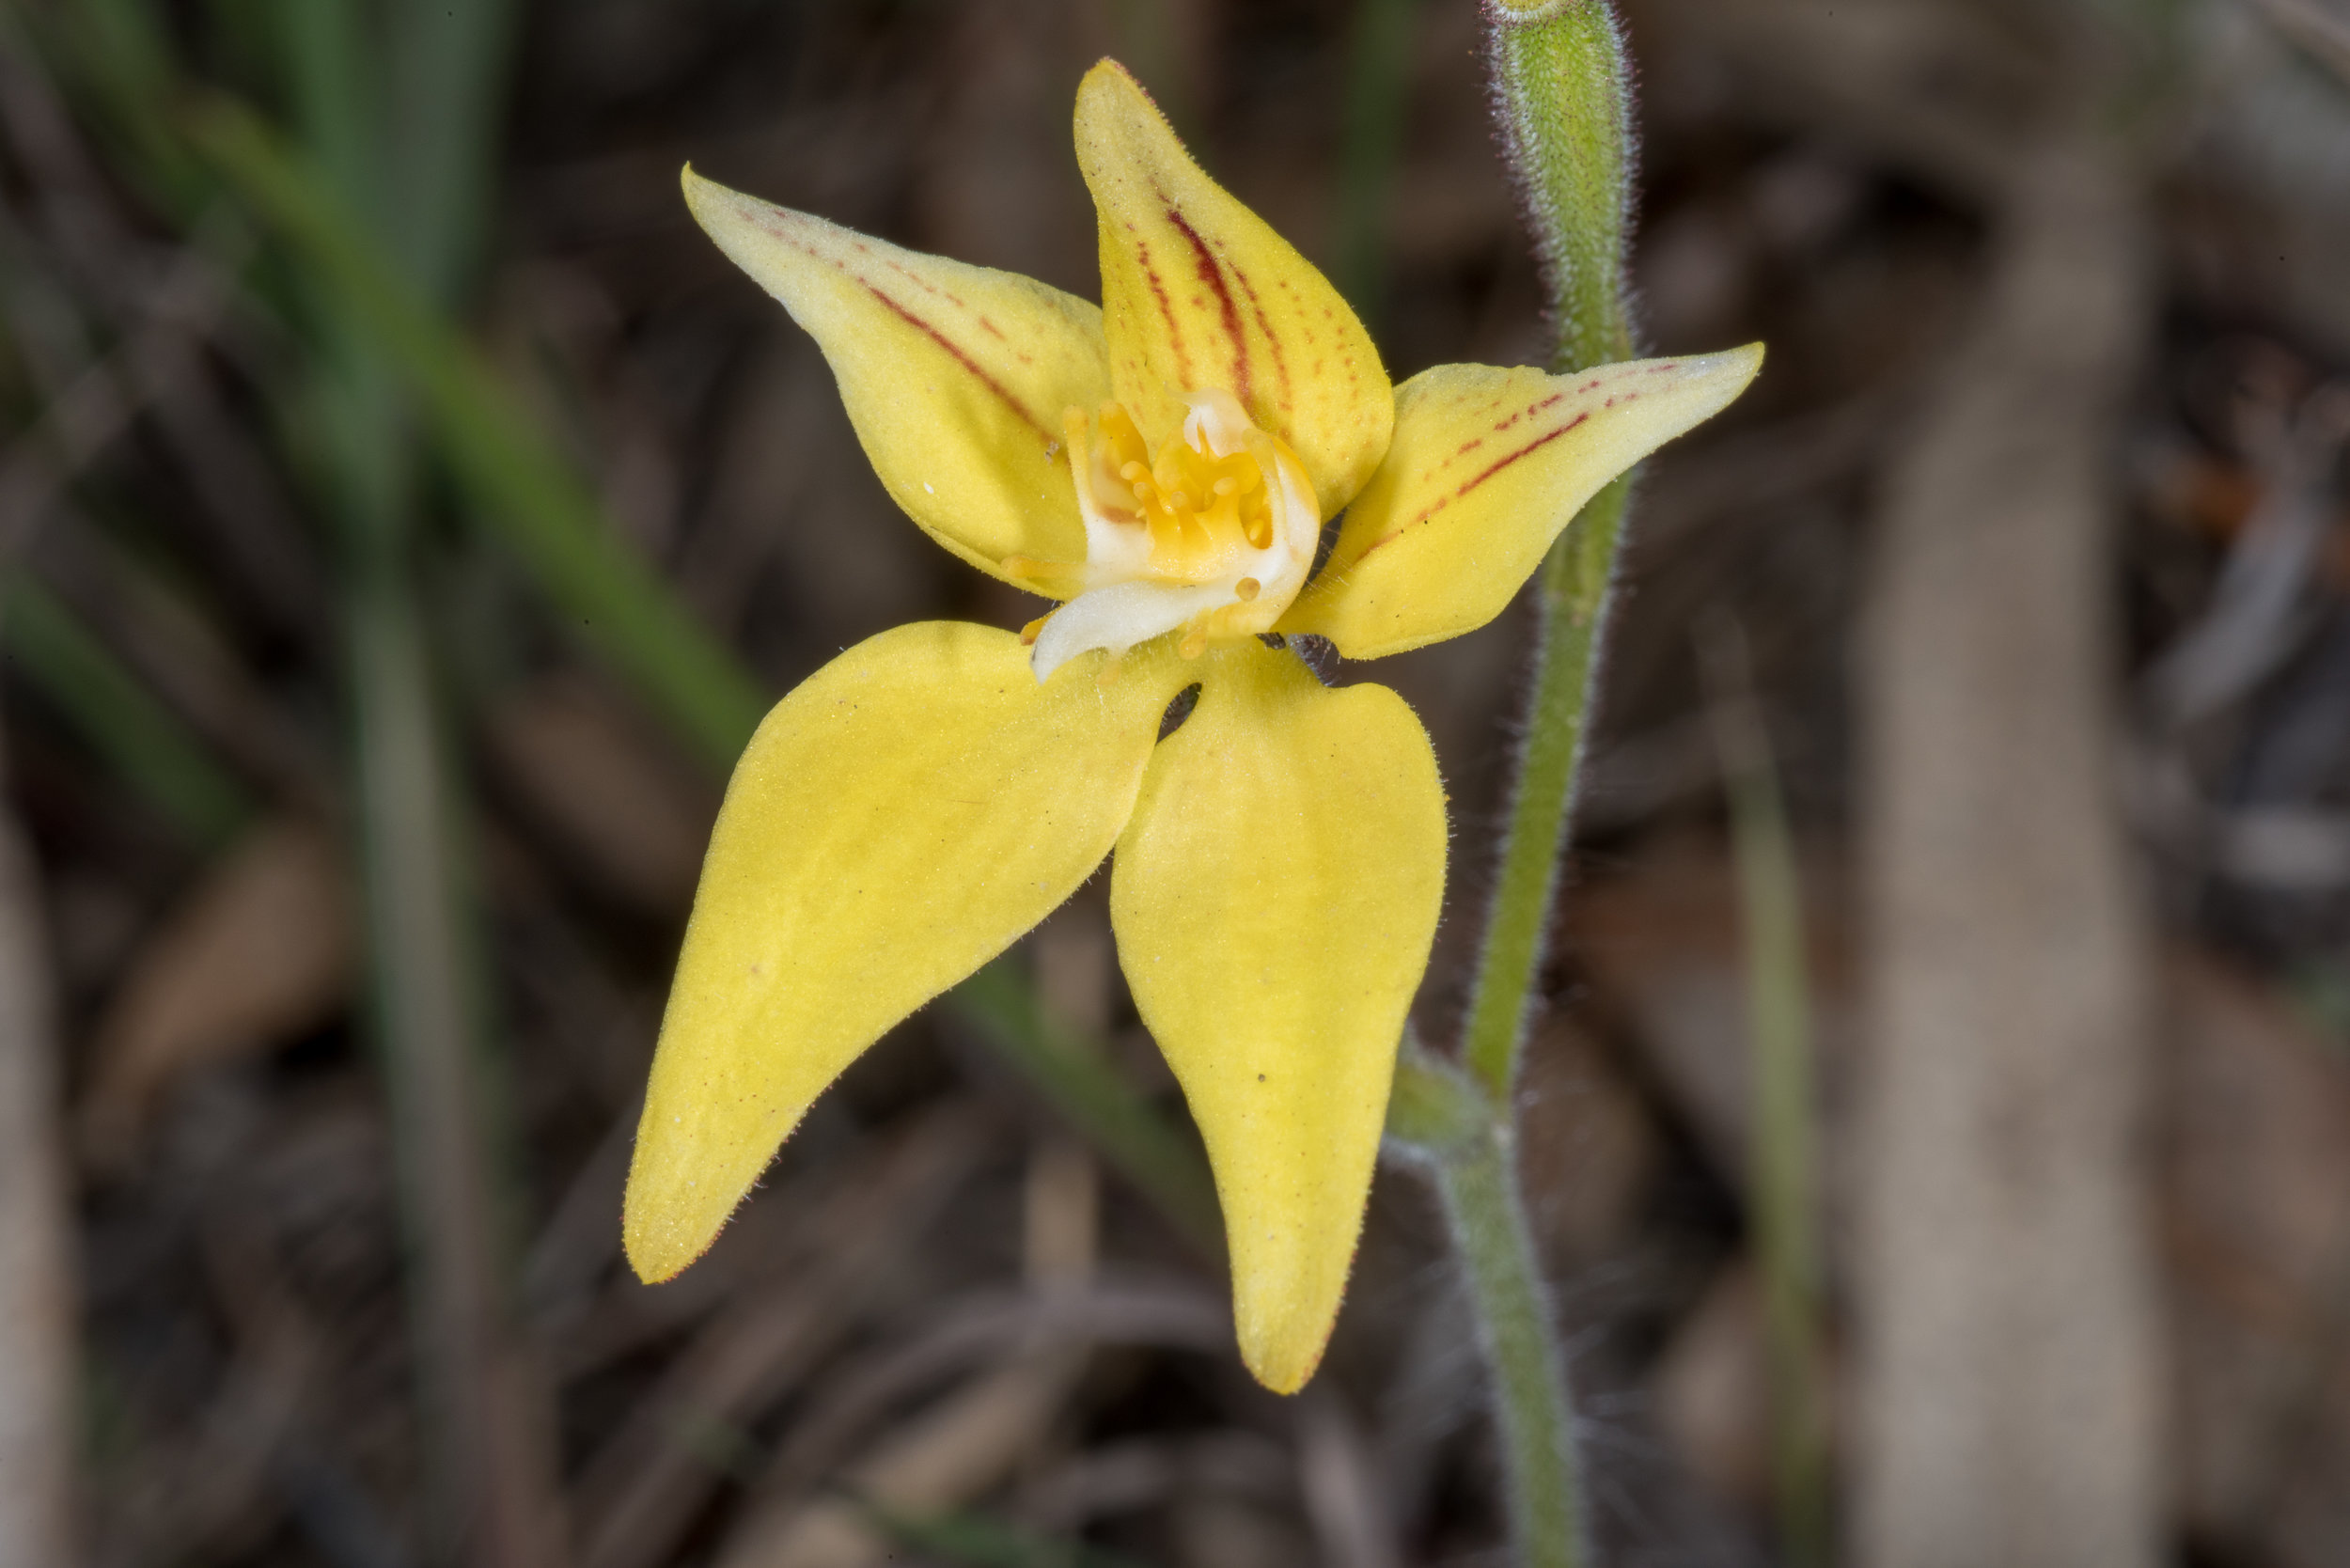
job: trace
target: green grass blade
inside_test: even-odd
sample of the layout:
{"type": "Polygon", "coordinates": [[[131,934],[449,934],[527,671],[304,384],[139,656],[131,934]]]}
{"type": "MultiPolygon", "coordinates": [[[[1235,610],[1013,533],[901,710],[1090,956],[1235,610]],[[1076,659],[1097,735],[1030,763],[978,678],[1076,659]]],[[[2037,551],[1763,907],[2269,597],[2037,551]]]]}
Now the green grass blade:
{"type": "Polygon", "coordinates": [[[0,0],[0,48],[35,47],[61,84],[70,79],[79,95],[100,109],[114,169],[129,178],[159,210],[190,219],[205,205],[214,180],[188,148],[168,116],[178,78],[154,20],[140,0],[74,0],[73,4],[45,6],[19,0],[0,0]]]}
{"type": "Polygon", "coordinates": [[[1016,1528],[986,1514],[967,1512],[919,1515],[866,1500],[858,1506],[877,1528],[906,1548],[967,1568],[1146,1568],[1133,1559],[1079,1542],[1045,1536],[1016,1528]]]}
{"type": "Polygon", "coordinates": [[[399,370],[481,524],[523,562],[574,632],[619,668],[699,755],[719,770],[730,767],[768,705],[761,684],[696,620],[643,562],[608,530],[597,503],[565,458],[507,390],[494,368],[461,335],[431,312],[310,168],[248,111],[217,99],[191,117],[192,137],[263,219],[304,258],[348,321],[399,370]]]}
{"type": "Polygon", "coordinates": [[[397,220],[391,233],[406,272],[429,299],[446,304],[460,297],[485,248],[497,169],[505,80],[518,15],[513,0],[470,0],[464,5],[397,4],[389,8],[388,196],[397,220]]]}
{"type": "Polygon", "coordinates": [[[43,586],[21,570],[0,573],[0,648],[98,752],[192,844],[212,849],[227,842],[253,814],[254,803],[243,786],[212,759],[204,745],[76,616],[43,586]]]}
{"type": "Polygon", "coordinates": [[[983,968],[950,994],[950,1001],[1057,1111],[1151,1200],[1185,1239],[1208,1258],[1223,1257],[1223,1223],[1211,1175],[1201,1150],[1123,1080],[1096,1043],[1083,1039],[1045,1016],[1033,989],[1007,958],[983,968]]]}
{"type": "Polygon", "coordinates": [[[1349,60],[1340,163],[1336,280],[1359,317],[1377,335],[1386,313],[1389,285],[1386,222],[1404,116],[1415,0],[1357,0],[1349,60]]]}
{"type": "Polygon", "coordinates": [[[386,208],[377,72],[367,68],[376,54],[367,36],[368,20],[361,0],[274,0],[284,76],[291,89],[293,119],[300,127],[310,160],[348,210],[379,228],[392,216],[386,208]]]}
{"type": "Polygon", "coordinates": [[[1713,698],[1713,719],[1730,806],[1744,928],[1753,1085],[1749,1186],[1754,1247],[1762,1278],[1766,1322],[1773,1491],[1782,1558],[1793,1568],[1822,1568],[1828,1557],[1830,1523],[1825,1422],[1827,1397],[1821,1373],[1822,1285],[1814,1210],[1816,1197],[1813,1042],[1801,889],[1792,834],[1763,722],[1752,698],[1744,637],[1724,621],[1703,649],[1713,698]]]}

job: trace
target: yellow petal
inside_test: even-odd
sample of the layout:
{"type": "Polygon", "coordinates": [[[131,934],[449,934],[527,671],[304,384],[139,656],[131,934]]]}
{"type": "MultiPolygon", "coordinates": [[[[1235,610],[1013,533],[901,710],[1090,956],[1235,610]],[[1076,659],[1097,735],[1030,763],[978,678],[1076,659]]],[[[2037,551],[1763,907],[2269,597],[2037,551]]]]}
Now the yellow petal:
{"type": "Polygon", "coordinates": [[[1215,388],[1235,396],[1257,425],[1284,440],[1299,457],[1328,518],[1363,486],[1386,446],[1393,414],[1388,383],[1368,333],[1332,285],[1261,218],[1208,178],[1187,153],[1156,106],[1123,67],[1104,59],[1089,72],[1079,89],[1075,121],[1078,159],[1098,212],[1104,317],[1116,395],[1154,442],[1175,432],[1183,418],[1183,392],[1215,388]]]}
{"type": "Polygon", "coordinates": [[[1447,840],[1444,803],[1432,747],[1416,716],[1396,694],[1374,685],[1324,689],[1296,657],[1246,641],[1212,651],[1200,668],[1202,694],[1185,725],[1159,747],[1113,863],[1112,911],[1122,966],[1142,1016],[1178,1076],[1209,1151],[1230,1236],[1238,1338],[1247,1366],[1271,1389],[1292,1393],[1313,1373],[1334,1323],[1363,1215],[1404,1017],[1427,962],[1442,895],[1447,840]]]}
{"type": "Polygon", "coordinates": [[[995,955],[1065,899],[1099,865],[1127,820],[1167,703],[1191,673],[1176,657],[1138,651],[1104,684],[1100,657],[1081,659],[1041,686],[1016,636],[973,624],[930,623],[897,628],[850,649],[774,708],[738,765],[713,836],[654,1058],[625,1200],[624,1238],[631,1263],[649,1281],[669,1278],[700,1255],[819,1091],[885,1029],[995,955]]]}
{"type": "Polygon", "coordinates": [[[999,564],[1010,556],[1073,561],[1084,559],[1085,538],[1068,463],[1059,454],[1065,408],[1096,406],[1110,394],[1100,312],[1093,305],[1025,277],[906,250],[807,214],[772,205],[701,179],[689,168],[682,177],[687,202],[696,218],[725,253],[781,303],[824,352],[864,449],[892,498],[940,544],[981,570],[1012,582],[999,564]]]}
{"type": "Polygon", "coordinates": [[[1385,463],[1348,513],[1329,559],[1277,629],[1327,635],[1348,658],[1376,658],[1473,631],[1502,611],[1577,511],[1606,484],[1657,447],[1719,411],[1742,392],[1761,368],[1762,349],[1754,345],[1713,355],[1616,364],[1561,377],[1528,368],[1447,365],[1423,372],[1398,388],[1395,435],[1385,463]]]}

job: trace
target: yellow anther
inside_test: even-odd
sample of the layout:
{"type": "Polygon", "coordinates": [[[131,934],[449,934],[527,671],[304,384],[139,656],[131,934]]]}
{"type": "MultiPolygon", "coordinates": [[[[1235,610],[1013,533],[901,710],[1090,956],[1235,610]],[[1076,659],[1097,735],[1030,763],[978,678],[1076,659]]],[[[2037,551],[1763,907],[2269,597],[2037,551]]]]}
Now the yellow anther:
{"type": "Polygon", "coordinates": [[[1204,653],[1208,643],[1208,635],[1205,626],[1195,622],[1186,628],[1178,648],[1179,655],[1185,660],[1197,659],[1204,653]]]}
{"type": "Polygon", "coordinates": [[[1029,647],[1034,645],[1046,623],[1052,618],[1049,611],[1046,616],[1041,617],[1026,624],[1020,634],[1020,641],[1023,647],[1029,647]]]}

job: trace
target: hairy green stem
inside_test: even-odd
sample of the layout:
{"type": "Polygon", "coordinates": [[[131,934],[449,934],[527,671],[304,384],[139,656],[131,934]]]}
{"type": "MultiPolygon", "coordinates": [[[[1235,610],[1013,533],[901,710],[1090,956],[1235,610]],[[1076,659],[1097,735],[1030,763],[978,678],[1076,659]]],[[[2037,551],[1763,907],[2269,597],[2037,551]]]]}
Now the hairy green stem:
{"type": "Polygon", "coordinates": [[[1514,1090],[1531,996],[1545,947],[1576,778],[1580,771],[1602,640],[1607,621],[1608,591],[1630,490],[1628,476],[1617,479],[1589,503],[1548,555],[1539,577],[1535,666],[1522,749],[1501,846],[1497,877],[1464,1033],[1463,1058],[1489,1094],[1505,1104],[1514,1090]]]}
{"type": "Polygon", "coordinates": [[[1512,1540],[1519,1568],[1575,1568],[1588,1560],[1583,1498],[1562,1359],[1554,1332],[1550,1294],[1541,1273],[1519,1189],[1512,1128],[1504,1121],[1489,1121],[1477,1137],[1435,1164],[1436,1186],[1474,1305],[1480,1346],[1493,1385],[1512,1540]]]}
{"type": "MultiPolygon", "coordinates": [[[[1611,8],[1600,0],[1512,6],[1495,0],[1489,14],[1489,56],[1504,154],[1521,196],[1543,273],[1556,337],[1552,369],[1564,372],[1631,356],[1633,337],[1622,274],[1634,157],[1624,46],[1611,8]]],[[[1627,475],[1595,496],[1553,545],[1540,575],[1535,671],[1487,930],[1464,1032],[1463,1058],[1489,1092],[1505,1104],[1514,1088],[1528,1011],[1555,900],[1559,861],[1580,765],[1608,599],[1630,488],[1627,475]]]]}
{"type": "MultiPolygon", "coordinates": [[[[1389,1123],[1395,1137],[1429,1160],[1465,1275],[1492,1387],[1512,1546],[1519,1568],[1579,1568],[1590,1560],[1570,1388],[1555,1335],[1552,1302],[1523,1208],[1516,1161],[1515,1093],[1532,999],[1548,936],[1577,777],[1582,764],[1632,477],[1623,475],[1591,499],[1552,547],[1540,572],[1533,680],[1482,949],[1472,982],[1458,1072],[1407,1051],[1389,1123]]],[[[1622,275],[1633,165],[1627,70],[1621,33],[1605,0],[1488,0],[1489,55],[1503,149],[1532,229],[1557,335],[1552,368],[1562,372],[1629,356],[1633,339],[1622,275]]]]}
{"type": "Polygon", "coordinates": [[[1429,1170],[1464,1271],[1480,1354],[1487,1368],[1503,1465],[1507,1519],[1517,1568],[1578,1568],[1588,1560],[1584,1498],[1564,1363],[1554,1334],[1555,1313],[1519,1191],[1513,1121],[1468,1073],[1426,1053],[1408,1033],[1400,1056],[1387,1120],[1389,1145],[1429,1170]]]}
{"type": "Polygon", "coordinates": [[[1634,337],[1623,274],[1636,160],[1627,55],[1612,6],[1602,0],[1489,0],[1489,63],[1505,160],[1517,187],[1542,270],[1557,340],[1552,368],[1564,371],[1630,357],[1634,337]]]}

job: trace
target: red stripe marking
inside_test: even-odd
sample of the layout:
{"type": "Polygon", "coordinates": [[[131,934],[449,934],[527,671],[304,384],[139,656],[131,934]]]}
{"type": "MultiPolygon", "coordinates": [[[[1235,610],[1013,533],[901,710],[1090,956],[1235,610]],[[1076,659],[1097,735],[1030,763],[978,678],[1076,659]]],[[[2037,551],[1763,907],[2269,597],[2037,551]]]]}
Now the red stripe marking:
{"type": "Polygon", "coordinates": [[[1152,266],[1148,243],[1136,235],[1136,243],[1137,263],[1141,269],[1167,324],[1169,341],[1175,352],[1179,379],[1187,384],[1192,379],[1187,353],[1184,348],[1179,322],[1158,272],[1152,266]]]}
{"type": "MultiPolygon", "coordinates": [[[[925,291],[942,297],[959,308],[968,309],[967,305],[952,292],[892,257],[884,257],[880,259],[884,264],[925,291]]],[[[859,251],[866,251],[867,247],[858,245],[859,251]]]]}
{"type": "MultiPolygon", "coordinates": [[[[975,310],[956,293],[893,258],[883,257],[883,263],[925,292],[943,299],[956,308],[970,316],[979,328],[997,340],[1010,343],[1006,336],[988,316],[975,310]]],[[[1033,363],[1032,355],[1015,351],[1023,364],[1033,363]]]]}
{"type": "Polygon", "coordinates": [[[1483,445],[1484,438],[1480,436],[1471,438],[1439,463],[1434,473],[1438,476],[1450,467],[1463,457],[1483,445]]]}
{"type": "Polygon", "coordinates": [[[1238,307],[1213,251],[1174,205],[1159,193],[1167,219],[1191,247],[1198,274],[1216,294],[1219,304],[1221,324],[1232,347],[1234,361],[1235,398],[1246,407],[1252,401],[1251,372],[1247,347],[1238,307]]]}
{"type": "Polygon", "coordinates": [[[1401,538],[1413,528],[1429,520],[1445,509],[1453,497],[1446,495],[1426,508],[1408,524],[1375,541],[1357,557],[1353,564],[1357,565],[1377,550],[1401,538]]]}
{"type": "Polygon", "coordinates": [[[1280,337],[1275,331],[1256,291],[1244,270],[1230,262],[1228,256],[1225,262],[1231,267],[1232,275],[1247,297],[1251,311],[1260,329],[1265,337],[1274,360],[1274,367],[1280,389],[1276,400],[1277,406],[1287,412],[1292,407],[1292,386],[1280,337]]]}
{"type": "Polygon", "coordinates": [[[958,361],[964,368],[1048,442],[1056,439],[1053,432],[998,382],[977,363],[961,348],[930,322],[913,312],[869,281],[859,279],[874,298],[908,323],[923,333],[958,361]]]}
{"type": "Polygon", "coordinates": [[[1508,430],[1522,418],[1536,414],[1563,400],[1567,394],[1560,392],[1517,412],[1496,424],[1494,428],[1496,432],[1508,430]]]}
{"type": "MultiPolygon", "coordinates": [[[[932,322],[914,313],[837,256],[829,255],[801,237],[792,225],[776,220],[784,214],[769,210],[754,214],[771,234],[809,257],[826,262],[854,279],[881,304],[939,345],[1016,415],[1049,443],[1058,437],[1014,396],[932,322]]],[[[883,258],[884,262],[925,288],[952,300],[952,296],[890,259],[883,258]]],[[[851,249],[869,257],[874,254],[862,240],[851,239],[851,249]]]]}
{"type": "Polygon", "coordinates": [[[1376,541],[1355,557],[1356,563],[1444,510],[1451,500],[1464,497],[1500,471],[1551,442],[1574,431],[1589,419],[1589,410],[1577,414],[1573,419],[1496,461],[1481,472],[1459,485],[1450,495],[1439,498],[1405,525],[1376,541]]]}
{"type": "Polygon", "coordinates": [[[1463,483],[1454,493],[1456,497],[1464,496],[1503,469],[1549,443],[1570,432],[1588,421],[1590,413],[1587,410],[1577,414],[1574,418],[1530,442],[1526,446],[1496,461],[1482,472],[1463,483]]]}

